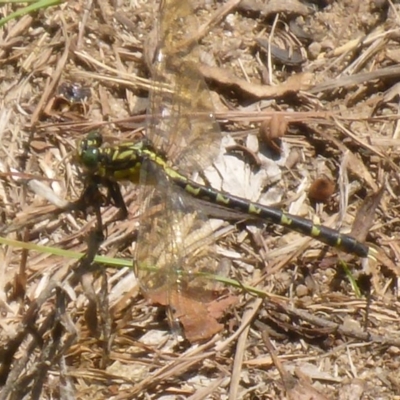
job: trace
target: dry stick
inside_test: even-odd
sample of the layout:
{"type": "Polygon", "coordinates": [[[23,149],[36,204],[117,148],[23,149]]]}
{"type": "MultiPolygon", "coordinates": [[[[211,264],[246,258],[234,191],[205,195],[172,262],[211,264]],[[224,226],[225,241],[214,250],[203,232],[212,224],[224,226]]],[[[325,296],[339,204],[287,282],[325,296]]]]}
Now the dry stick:
{"type": "MultiPolygon", "coordinates": [[[[110,82],[114,84],[124,85],[128,87],[144,89],[149,90],[152,86],[152,82],[151,80],[134,75],[131,73],[126,73],[118,69],[113,68],[97,60],[88,54],[82,51],[76,51],[73,53],[84,61],[94,65],[117,76],[110,76],[98,73],[92,71],[88,72],[89,71],[78,70],[72,69],[70,72],[78,77],[82,77],[87,78],[96,79],[100,81],[105,81],[110,82]]],[[[171,90],[167,84],[162,85],[162,83],[158,83],[163,90],[171,90]]]]}
{"type": "Polygon", "coordinates": [[[341,131],[349,137],[356,143],[364,148],[368,150],[373,154],[374,154],[383,159],[385,159],[387,156],[383,153],[375,146],[371,145],[366,141],[361,139],[351,131],[344,126],[338,119],[333,116],[333,120],[336,126],[340,128],[341,131]]]}
{"type": "MultiPolygon", "coordinates": [[[[58,289],[57,288],[55,310],[49,315],[52,319],[48,319],[51,326],[42,324],[39,333],[42,338],[48,331],[52,333],[45,339],[45,345],[41,347],[40,355],[32,367],[31,372],[26,375],[33,377],[33,383],[31,391],[31,400],[39,399],[38,400],[42,399],[42,395],[43,387],[45,384],[48,371],[53,367],[64,353],[69,347],[62,346],[61,338],[64,331],[60,318],[66,311],[65,307],[66,299],[65,293],[58,289]]],[[[76,329],[73,328],[73,341],[77,338],[76,329]]],[[[18,386],[23,387],[23,383],[18,386]]]]}
{"type": "Polygon", "coordinates": [[[303,379],[299,381],[287,372],[285,370],[273,347],[268,334],[265,330],[262,333],[263,340],[270,354],[274,364],[278,370],[282,380],[284,387],[289,399],[304,399],[325,400],[329,399],[317,391],[307,382],[303,379]]]}
{"type": "MultiPolygon", "coordinates": [[[[328,71],[335,65],[337,65],[351,52],[353,52],[360,47],[367,46],[374,43],[378,38],[379,41],[382,37],[385,41],[385,37],[395,32],[397,30],[384,31],[380,28],[379,28],[366,36],[361,36],[355,39],[349,41],[343,45],[336,48],[330,52],[328,52],[327,57],[336,59],[333,62],[327,65],[321,73],[323,75],[328,71]]],[[[367,50],[356,60],[343,71],[342,70],[341,74],[337,77],[350,74],[353,69],[354,72],[354,66],[360,65],[360,63],[370,52],[370,50],[367,50]]]]}
{"type": "Polygon", "coordinates": [[[400,338],[397,336],[384,336],[366,332],[361,329],[348,328],[343,324],[339,324],[320,317],[315,316],[307,311],[298,309],[291,305],[289,300],[285,298],[276,296],[267,296],[268,302],[266,303],[272,311],[284,313],[289,316],[294,316],[298,319],[299,318],[304,320],[309,323],[322,328],[327,332],[338,332],[344,336],[358,339],[370,343],[390,345],[400,347],[400,338]]]}
{"type": "Polygon", "coordinates": [[[275,32],[276,26],[279,20],[279,13],[277,13],[274,19],[270,34],[268,38],[268,75],[269,83],[271,86],[275,86],[273,82],[273,78],[272,73],[273,73],[272,60],[272,53],[271,49],[272,45],[272,41],[275,32]]]}
{"type": "Polygon", "coordinates": [[[329,80],[317,85],[312,88],[307,91],[312,94],[316,94],[325,91],[353,85],[358,85],[362,83],[367,82],[374,80],[389,78],[396,78],[400,76],[400,66],[390,66],[392,67],[383,68],[375,71],[369,72],[365,72],[346,77],[337,78],[329,80]]]}
{"type": "Polygon", "coordinates": [[[286,372],[282,364],[273,347],[269,337],[269,335],[265,329],[262,333],[262,337],[265,345],[271,357],[273,363],[278,370],[285,388],[286,392],[290,392],[291,389],[296,385],[296,381],[290,374],[286,372]]]}
{"type": "Polygon", "coordinates": [[[224,378],[220,378],[220,379],[213,380],[211,384],[208,386],[204,388],[197,390],[196,393],[191,396],[186,399],[188,400],[200,400],[212,398],[210,396],[214,391],[223,386],[223,384],[225,379],[224,378]]]}
{"type": "Polygon", "coordinates": [[[258,298],[253,301],[252,307],[246,310],[243,316],[242,325],[240,329],[244,327],[241,332],[236,348],[235,358],[233,368],[230,387],[229,394],[229,400],[234,400],[239,398],[238,393],[239,386],[240,382],[240,375],[242,367],[244,354],[246,348],[246,344],[249,331],[250,327],[250,321],[254,318],[260,306],[263,302],[264,299],[258,298]]]}
{"type": "MultiPolygon", "coordinates": [[[[254,316],[257,310],[256,308],[251,310],[254,312],[249,314],[245,313],[241,325],[236,332],[235,332],[229,337],[224,341],[217,344],[215,348],[217,352],[221,352],[226,348],[231,345],[231,343],[236,341],[237,337],[241,335],[242,331],[249,325],[254,316]]],[[[263,300],[265,299],[260,299],[263,300]]]]}
{"type": "Polygon", "coordinates": [[[45,104],[47,104],[51,95],[55,89],[58,83],[67,61],[69,52],[70,42],[68,38],[66,23],[61,12],[60,16],[62,23],[62,29],[64,34],[65,42],[65,49],[63,54],[59,61],[55,70],[52,76],[52,80],[47,82],[45,89],[34,112],[33,112],[31,120],[31,127],[34,127],[37,123],[42,112],[44,108],[45,104]]]}
{"type": "Polygon", "coordinates": [[[9,24],[7,26],[7,30],[6,37],[2,41],[0,51],[0,60],[4,60],[7,61],[7,51],[22,42],[23,38],[26,38],[28,29],[30,28],[34,20],[34,18],[30,15],[23,15],[15,25],[9,24]]]}
{"type": "Polygon", "coordinates": [[[305,311],[297,309],[291,308],[287,308],[284,306],[287,312],[310,323],[320,327],[327,328],[331,329],[332,331],[336,331],[345,336],[350,337],[367,342],[378,343],[400,347],[400,337],[391,337],[378,335],[366,332],[360,329],[348,328],[343,324],[338,324],[316,316],[312,315],[305,311]]]}
{"type": "MultiPolygon", "coordinates": [[[[352,173],[360,178],[360,179],[365,180],[369,187],[371,187],[375,192],[378,188],[375,182],[371,175],[366,168],[362,161],[357,158],[348,148],[344,143],[333,136],[326,133],[324,130],[320,129],[318,133],[321,138],[325,139],[329,142],[333,143],[343,154],[348,153],[347,157],[350,157],[349,168],[352,173]]],[[[368,148],[372,147],[366,142],[361,140],[357,137],[349,134],[349,131],[346,131],[343,125],[341,124],[335,119],[335,121],[342,130],[344,132],[359,144],[361,147],[370,149],[368,148]]]]}
{"type": "MultiPolygon", "coordinates": [[[[42,292],[38,298],[32,302],[29,308],[22,319],[21,326],[17,334],[7,345],[7,349],[2,356],[8,360],[12,360],[23,341],[31,334],[33,336],[26,349],[25,349],[23,357],[19,359],[9,371],[7,381],[0,394],[0,400],[4,400],[8,398],[9,393],[14,392],[15,384],[19,380],[23,380],[26,389],[28,387],[28,383],[25,378],[21,376],[22,372],[26,367],[29,359],[33,352],[39,345],[41,337],[45,334],[48,329],[53,326],[56,310],[53,310],[46,318],[37,331],[33,330],[37,321],[39,311],[42,306],[50,297],[53,290],[57,288],[58,284],[55,280],[51,280],[47,286],[42,292]]],[[[2,373],[2,374],[6,373],[5,369],[2,373]]],[[[35,376],[31,375],[32,380],[35,376]]]]}
{"type": "Polygon", "coordinates": [[[89,17],[90,11],[92,7],[93,0],[86,0],[85,2],[83,14],[82,18],[80,22],[79,29],[78,37],[77,42],[77,46],[76,44],[77,49],[80,49],[82,45],[84,32],[85,32],[85,28],[89,17]]]}
{"type": "MultiPolygon", "coordinates": [[[[22,399],[27,392],[30,382],[35,378],[35,374],[31,372],[23,376],[22,374],[29,364],[30,357],[31,357],[37,347],[40,347],[40,340],[47,330],[52,326],[55,312],[54,309],[46,318],[38,331],[34,330],[34,319],[36,319],[38,309],[35,308],[39,305],[34,302],[27,312],[33,311],[29,317],[33,317],[32,320],[29,318],[24,318],[25,320],[29,320],[29,322],[17,336],[12,341],[7,344],[7,355],[5,358],[10,359],[7,357],[12,356],[13,360],[15,355],[8,350],[13,350],[17,351],[23,340],[27,340],[27,339],[31,333],[32,338],[24,350],[22,357],[17,360],[9,372],[7,381],[0,394],[0,400],[5,400],[9,398],[8,396],[10,393],[19,394],[22,399]],[[23,384],[18,384],[19,382],[23,382],[23,384]]],[[[35,364],[31,367],[34,371],[35,364]]]]}
{"type": "MultiPolygon", "coordinates": [[[[8,399],[7,395],[14,390],[17,379],[22,380],[27,387],[27,377],[21,377],[21,373],[26,367],[28,359],[39,344],[42,337],[53,324],[56,317],[57,309],[52,310],[38,329],[35,328],[41,307],[47,302],[55,289],[64,285],[59,282],[63,282],[67,281],[69,285],[76,286],[81,277],[90,272],[93,260],[97,253],[99,244],[91,246],[89,241],[89,248],[86,256],[81,258],[77,268],[63,276],[61,281],[58,277],[56,272],[45,288],[36,299],[32,301],[28,309],[25,313],[15,336],[8,343],[4,351],[0,354],[3,359],[12,361],[21,344],[29,335],[33,336],[25,352],[25,356],[20,359],[11,369],[10,365],[4,363],[0,364],[1,368],[1,374],[8,377],[6,383],[0,394],[0,400],[8,399]]],[[[93,242],[95,237],[90,237],[93,242]]],[[[31,380],[36,376],[31,375],[31,380]]],[[[64,351],[69,347],[64,347],[64,351]]]]}
{"type": "MultiPolygon", "coordinates": [[[[310,121],[329,126],[333,125],[332,118],[336,117],[342,120],[349,120],[331,112],[325,111],[309,111],[305,112],[299,111],[290,112],[286,111],[274,111],[265,110],[261,111],[229,111],[215,112],[214,115],[219,120],[233,122],[263,122],[267,118],[271,118],[275,115],[284,117],[291,122],[305,122],[310,121]]],[[[134,123],[133,127],[137,128],[137,124],[143,123],[146,119],[146,115],[137,115],[125,118],[119,118],[109,121],[88,121],[52,123],[42,124],[40,127],[44,129],[54,127],[66,129],[71,129],[94,130],[102,126],[112,124],[125,124],[127,127],[129,123],[134,123]]],[[[108,76],[76,70],[71,70],[75,76],[107,81],[121,85],[127,85],[127,87],[142,88],[148,90],[151,86],[150,81],[142,79],[143,83],[138,78],[137,83],[108,76]]],[[[396,120],[400,118],[396,115],[391,118],[396,120]]],[[[87,56],[77,52],[77,56],[87,56]]],[[[201,113],[191,113],[191,115],[201,115],[201,113]]],[[[382,117],[374,117],[378,122],[382,117]]],[[[391,117],[385,116],[386,120],[391,117]]]]}
{"type": "Polygon", "coordinates": [[[374,56],[381,50],[382,50],[387,43],[389,39],[387,34],[387,37],[380,38],[373,42],[366,51],[365,51],[350,65],[341,73],[341,76],[346,76],[351,75],[361,70],[370,59],[374,56]]]}
{"type": "Polygon", "coordinates": [[[175,376],[187,372],[190,367],[202,361],[207,358],[210,358],[214,353],[208,350],[214,345],[218,338],[218,335],[205,344],[193,349],[192,348],[185,354],[156,371],[155,375],[150,375],[144,379],[130,390],[128,394],[122,394],[114,398],[117,400],[131,399],[133,395],[143,393],[143,390],[152,386],[156,386],[165,380],[170,379],[175,376]]]}
{"type": "Polygon", "coordinates": [[[339,206],[338,225],[342,226],[343,221],[348,210],[349,200],[349,183],[348,170],[349,166],[348,166],[351,161],[351,153],[349,150],[344,152],[339,168],[339,177],[338,181],[339,191],[339,206]]]}

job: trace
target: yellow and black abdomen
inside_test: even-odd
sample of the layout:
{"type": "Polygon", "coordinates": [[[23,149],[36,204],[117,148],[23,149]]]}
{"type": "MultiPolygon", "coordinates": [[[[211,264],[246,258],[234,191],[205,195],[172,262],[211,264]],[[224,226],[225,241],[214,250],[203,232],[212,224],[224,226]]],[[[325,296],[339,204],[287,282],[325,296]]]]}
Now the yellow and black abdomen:
{"type": "Polygon", "coordinates": [[[343,234],[338,231],[325,226],[315,224],[310,220],[297,216],[289,214],[279,209],[251,202],[245,199],[238,197],[201,185],[175,174],[171,177],[175,183],[194,196],[210,202],[216,204],[251,215],[263,220],[286,227],[289,229],[313,238],[339,250],[362,257],[368,257],[370,250],[369,246],[356,240],[355,238],[349,235],[343,234]]]}

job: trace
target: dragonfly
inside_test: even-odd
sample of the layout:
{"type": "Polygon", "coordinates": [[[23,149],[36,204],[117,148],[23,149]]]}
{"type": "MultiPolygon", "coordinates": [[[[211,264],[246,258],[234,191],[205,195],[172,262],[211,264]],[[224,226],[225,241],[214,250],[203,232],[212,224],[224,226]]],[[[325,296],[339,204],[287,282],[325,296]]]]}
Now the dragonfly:
{"type": "Polygon", "coordinates": [[[134,265],[143,293],[154,302],[169,306],[170,323],[174,330],[181,323],[192,340],[204,339],[222,327],[207,316],[207,311],[203,306],[210,295],[205,279],[197,279],[216,272],[221,261],[210,244],[199,250],[193,245],[201,230],[209,221],[196,199],[282,226],[320,241],[339,250],[364,258],[373,255],[370,246],[338,231],[322,225],[314,224],[311,220],[290,214],[278,208],[262,205],[197,182],[189,178],[193,172],[200,171],[210,165],[221,150],[222,135],[215,118],[211,97],[203,77],[198,69],[199,61],[198,49],[189,34],[196,25],[194,14],[189,1],[173,0],[162,0],[160,7],[157,31],[157,45],[153,57],[152,78],[153,84],[150,96],[146,137],[140,140],[106,145],[100,132],[89,133],[77,146],[78,160],[88,174],[103,183],[109,181],[114,191],[116,182],[129,181],[139,185],[141,210],[134,265]]]}

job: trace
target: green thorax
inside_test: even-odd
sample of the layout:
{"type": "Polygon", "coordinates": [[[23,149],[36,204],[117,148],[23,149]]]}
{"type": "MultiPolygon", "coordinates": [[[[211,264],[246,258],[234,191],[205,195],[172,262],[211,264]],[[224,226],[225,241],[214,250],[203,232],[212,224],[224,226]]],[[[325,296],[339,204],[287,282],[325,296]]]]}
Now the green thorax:
{"type": "Polygon", "coordinates": [[[156,164],[171,177],[176,178],[181,176],[173,170],[167,167],[167,163],[163,157],[156,154],[150,142],[146,140],[142,140],[137,142],[125,142],[114,146],[102,147],[102,138],[100,134],[96,133],[90,133],[87,137],[79,142],[78,147],[77,156],[80,163],[88,173],[99,176],[113,179],[117,181],[126,180],[130,181],[134,183],[139,183],[140,171],[144,161],[148,160],[156,164]]]}

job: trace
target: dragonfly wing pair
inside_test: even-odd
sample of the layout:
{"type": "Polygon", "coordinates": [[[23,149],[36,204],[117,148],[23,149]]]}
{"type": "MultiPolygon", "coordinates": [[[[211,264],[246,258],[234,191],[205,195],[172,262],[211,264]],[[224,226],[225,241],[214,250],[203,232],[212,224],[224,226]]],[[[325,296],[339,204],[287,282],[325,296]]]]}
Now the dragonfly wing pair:
{"type": "Polygon", "coordinates": [[[156,34],[158,39],[153,58],[152,74],[153,86],[150,95],[150,109],[147,136],[151,141],[156,149],[167,155],[169,160],[173,161],[176,169],[185,175],[197,170],[206,168],[212,163],[220,151],[221,133],[214,117],[214,109],[210,95],[203,77],[198,70],[199,62],[199,50],[192,38],[197,26],[195,17],[189,1],[171,0],[163,0],[160,9],[156,34]]]}

